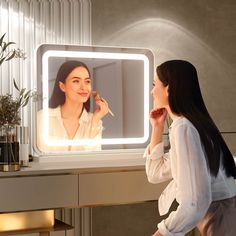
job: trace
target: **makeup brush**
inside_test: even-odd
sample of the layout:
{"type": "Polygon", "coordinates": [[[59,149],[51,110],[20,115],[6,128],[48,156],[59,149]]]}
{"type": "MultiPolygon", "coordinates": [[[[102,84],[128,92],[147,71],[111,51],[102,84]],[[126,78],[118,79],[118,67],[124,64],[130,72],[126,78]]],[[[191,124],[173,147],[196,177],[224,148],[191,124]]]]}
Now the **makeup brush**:
{"type": "MultiPolygon", "coordinates": [[[[93,96],[95,100],[102,100],[102,99],[98,93],[97,91],[92,91],[92,96],[93,96]]],[[[108,108],[108,112],[114,117],[114,115],[112,111],[108,108]]]]}

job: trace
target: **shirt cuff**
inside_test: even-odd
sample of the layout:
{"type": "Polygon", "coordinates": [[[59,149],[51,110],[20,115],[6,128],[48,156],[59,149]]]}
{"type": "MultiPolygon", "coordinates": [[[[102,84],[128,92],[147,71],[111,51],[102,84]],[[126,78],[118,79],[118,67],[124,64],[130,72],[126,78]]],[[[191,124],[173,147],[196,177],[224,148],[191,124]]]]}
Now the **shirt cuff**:
{"type": "Polygon", "coordinates": [[[149,158],[153,160],[155,160],[161,158],[164,154],[164,143],[162,142],[158,144],[154,146],[154,147],[150,153],[150,149],[149,144],[147,147],[144,153],[143,157],[145,158],[149,158]]]}

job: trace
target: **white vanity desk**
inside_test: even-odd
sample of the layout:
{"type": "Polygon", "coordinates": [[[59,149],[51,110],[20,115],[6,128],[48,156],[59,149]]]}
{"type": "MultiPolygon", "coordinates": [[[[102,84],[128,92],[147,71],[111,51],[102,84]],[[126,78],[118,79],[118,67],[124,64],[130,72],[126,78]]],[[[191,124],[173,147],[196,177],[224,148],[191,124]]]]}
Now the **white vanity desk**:
{"type": "MultiPolygon", "coordinates": [[[[109,205],[114,205],[143,202],[153,200],[157,200],[163,190],[166,186],[167,182],[155,185],[148,183],[145,171],[145,159],[142,158],[143,150],[138,152],[114,153],[98,154],[94,156],[68,157],[42,157],[39,162],[35,161],[30,163],[30,167],[24,168],[17,172],[0,172],[0,187],[1,191],[0,198],[0,213],[23,212],[39,210],[66,208],[82,208],[109,205]]],[[[49,232],[38,235],[50,235],[49,232]]],[[[86,232],[80,235],[91,235],[86,232]]],[[[0,236],[5,234],[0,231],[0,236]]]]}
{"type": "Polygon", "coordinates": [[[12,212],[64,208],[73,208],[89,206],[120,204],[143,202],[157,199],[167,183],[156,185],[148,183],[145,172],[145,159],[142,158],[143,150],[138,152],[133,152],[121,154],[97,154],[96,156],[68,157],[42,157],[39,162],[34,162],[30,163],[30,167],[23,168],[17,172],[0,173],[0,187],[1,191],[0,198],[0,212],[12,212]]]}

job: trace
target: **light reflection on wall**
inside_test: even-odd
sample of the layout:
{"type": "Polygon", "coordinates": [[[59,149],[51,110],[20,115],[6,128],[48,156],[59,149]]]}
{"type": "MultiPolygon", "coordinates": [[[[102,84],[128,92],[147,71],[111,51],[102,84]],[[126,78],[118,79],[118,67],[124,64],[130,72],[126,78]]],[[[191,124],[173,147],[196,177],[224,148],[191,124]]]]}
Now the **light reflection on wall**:
{"type": "Polygon", "coordinates": [[[236,73],[234,68],[226,61],[221,58],[219,54],[210,47],[196,35],[175,22],[166,19],[158,18],[149,18],[130,24],[111,35],[104,37],[103,41],[98,42],[103,45],[121,45],[126,46],[139,47],[144,45],[152,50],[155,56],[155,65],[159,64],[167,60],[174,59],[183,59],[191,61],[197,68],[203,95],[210,112],[212,115],[221,131],[229,131],[236,130],[236,120],[230,119],[228,114],[236,113],[236,106],[233,102],[235,99],[235,94],[236,80],[232,80],[232,75],[236,73]],[[224,99],[220,99],[220,94],[225,95],[224,99]]]}

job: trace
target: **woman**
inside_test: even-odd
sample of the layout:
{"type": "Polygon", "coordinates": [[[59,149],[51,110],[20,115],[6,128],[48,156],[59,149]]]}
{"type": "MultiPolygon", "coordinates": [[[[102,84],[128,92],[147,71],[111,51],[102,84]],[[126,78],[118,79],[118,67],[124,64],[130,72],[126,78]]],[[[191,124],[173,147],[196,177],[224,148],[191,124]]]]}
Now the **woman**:
{"type": "Polygon", "coordinates": [[[236,233],[236,226],[235,222],[236,216],[236,187],[235,183],[236,173],[236,169],[234,159],[215,124],[209,114],[204,103],[199,86],[197,74],[195,67],[190,62],[179,60],[172,60],[164,63],[157,67],[156,72],[156,76],[151,93],[154,99],[154,107],[150,113],[150,120],[152,127],[152,133],[150,143],[145,152],[146,162],[146,171],[149,182],[156,183],[172,179],[158,200],[160,214],[163,215],[167,213],[172,202],[175,198],[179,205],[176,211],[171,212],[169,216],[158,224],[158,229],[152,236],[182,236],[197,226],[202,236],[234,236],[236,233]],[[170,128],[170,148],[169,153],[164,154],[163,149],[162,136],[167,113],[172,118],[173,122],[170,128]]]}
{"type": "MultiPolygon", "coordinates": [[[[102,123],[101,119],[109,112],[108,103],[103,98],[95,100],[97,107],[96,111],[94,113],[90,113],[90,97],[92,90],[90,73],[88,68],[84,63],[77,61],[68,61],[63,63],[58,71],[52,95],[49,101],[49,107],[48,111],[49,119],[49,140],[75,140],[92,138],[90,139],[101,138],[102,132],[102,123]]],[[[37,140],[38,148],[42,151],[66,151],[89,150],[99,150],[101,149],[100,145],[94,146],[90,145],[76,146],[49,146],[44,142],[43,133],[42,110],[38,114],[37,134],[38,134],[37,140]]]]}

